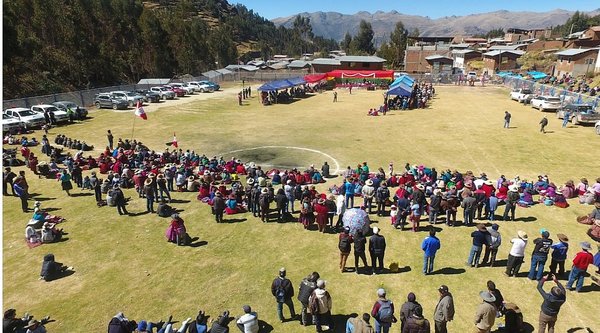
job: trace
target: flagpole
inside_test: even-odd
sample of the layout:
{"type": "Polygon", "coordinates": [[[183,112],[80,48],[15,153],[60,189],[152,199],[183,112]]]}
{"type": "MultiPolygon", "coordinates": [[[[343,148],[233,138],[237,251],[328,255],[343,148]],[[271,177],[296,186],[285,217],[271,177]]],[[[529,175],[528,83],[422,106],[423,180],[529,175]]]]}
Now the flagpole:
{"type": "Polygon", "coordinates": [[[137,118],[137,114],[136,116],[134,111],[134,119],[132,125],[132,131],[131,138],[129,139],[133,140],[135,127],[135,118],[137,118]]]}

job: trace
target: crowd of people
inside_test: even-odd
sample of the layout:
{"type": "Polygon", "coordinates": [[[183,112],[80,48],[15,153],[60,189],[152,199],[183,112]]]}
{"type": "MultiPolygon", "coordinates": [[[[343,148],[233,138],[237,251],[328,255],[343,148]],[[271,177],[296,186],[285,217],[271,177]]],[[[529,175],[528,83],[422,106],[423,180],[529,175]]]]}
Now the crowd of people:
{"type": "Polygon", "coordinates": [[[393,98],[389,98],[385,95],[384,102],[384,106],[389,110],[402,110],[422,108],[427,108],[430,100],[435,94],[435,89],[431,83],[427,84],[426,82],[415,82],[413,89],[410,96],[404,96],[398,95],[393,98]]]}

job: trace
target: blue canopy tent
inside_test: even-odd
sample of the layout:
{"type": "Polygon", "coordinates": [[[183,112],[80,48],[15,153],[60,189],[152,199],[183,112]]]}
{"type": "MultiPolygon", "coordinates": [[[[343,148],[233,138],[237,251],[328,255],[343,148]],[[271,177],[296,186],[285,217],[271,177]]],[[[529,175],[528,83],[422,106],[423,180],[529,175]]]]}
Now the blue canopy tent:
{"type": "Polygon", "coordinates": [[[268,82],[259,87],[257,90],[262,91],[273,91],[285,89],[300,85],[306,84],[306,82],[303,78],[299,77],[292,78],[279,80],[277,80],[268,82]]]}
{"type": "Polygon", "coordinates": [[[534,80],[542,79],[548,76],[548,75],[542,72],[536,71],[530,71],[526,73],[531,76],[534,80]]]}
{"type": "Polygon", "coordinates": [[[295,77],[291,78],[288,78],[287,81],[288,81],[294,86],[303,85],[307,83],[304,79],[305,78],[299,77],[295,77]]]}
{"type": "Polygon", "coordinates": [[[395,80],[390,86],[386,94],[387,95],[409,96],[412,94],[414,82],[414,79],[407,75],[402,75],[395,80]]]}

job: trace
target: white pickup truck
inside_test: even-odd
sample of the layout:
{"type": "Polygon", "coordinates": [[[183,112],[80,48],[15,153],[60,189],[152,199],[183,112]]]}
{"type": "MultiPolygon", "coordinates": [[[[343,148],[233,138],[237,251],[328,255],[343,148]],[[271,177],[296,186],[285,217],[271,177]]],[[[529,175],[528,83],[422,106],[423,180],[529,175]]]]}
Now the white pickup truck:
{"type": "Polygon", "coordinates": [[[510,94],[510,98],[521,103],[528,104],[531,100],[533,96],[532,90],[524,88],[520,88],[522,89],[517,89],[512,91],[510,94]]]}

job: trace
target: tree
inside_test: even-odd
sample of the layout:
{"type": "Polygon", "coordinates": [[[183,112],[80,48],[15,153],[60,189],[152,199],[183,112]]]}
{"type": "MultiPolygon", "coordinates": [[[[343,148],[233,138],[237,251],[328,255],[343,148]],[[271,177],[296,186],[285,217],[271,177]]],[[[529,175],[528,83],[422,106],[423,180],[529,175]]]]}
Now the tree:
{"type": "Polygon", "coordinates": [[[346,32],[345,36],[343,40],[340,45],[340,47],[344,52],[349,53],[350,53],[350,49],[352,42],[353,39],[349,32],[346,32]]]}
{"type": "Polygon", "coordinates": [[[361,20],[359,27],[359,31],[357,35],[353,39],[352,43],[356,52],[371,55],[375,53],[375,49],[373,43],[373,39],[374,33],[372,27],[372,25],[364,20],[361,20]]]}
{"type": "Polygon", "coordinates": [[[524,55],[517,59],[517,63],[521,66],[521,69],[526,70],[533,70],[547,72],[556,60],[556,56],[551,53],[546,53],[539,51],[532,51],[524,54],[524,55]]]}
{"type": "Polygon", "coordinates": [[[390,47],[392,50],[392,59],[387,59],[391,64],[393,68],[399,67],[404,61],[405,52],[407,44],[407,40],[408,32],[401,21],[396,23],[394,31],[390,35],[390,47]]]}

